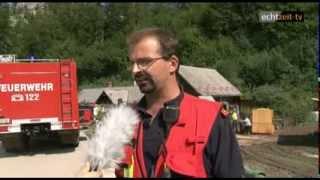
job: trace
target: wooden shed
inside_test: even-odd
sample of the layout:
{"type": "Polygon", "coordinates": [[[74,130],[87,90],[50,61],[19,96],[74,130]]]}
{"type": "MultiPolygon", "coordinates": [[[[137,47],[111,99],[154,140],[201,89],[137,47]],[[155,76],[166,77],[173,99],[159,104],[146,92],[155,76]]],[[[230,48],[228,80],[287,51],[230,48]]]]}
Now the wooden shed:
{"type": "Polygon", "coordinates": [[[273,124],[273,111],[272,109],[264,108],[257,108],[259,109],[254,109],[252,112],[252,133],[257,134],[273,134],[275,130],[275,128],[273,124]]]}

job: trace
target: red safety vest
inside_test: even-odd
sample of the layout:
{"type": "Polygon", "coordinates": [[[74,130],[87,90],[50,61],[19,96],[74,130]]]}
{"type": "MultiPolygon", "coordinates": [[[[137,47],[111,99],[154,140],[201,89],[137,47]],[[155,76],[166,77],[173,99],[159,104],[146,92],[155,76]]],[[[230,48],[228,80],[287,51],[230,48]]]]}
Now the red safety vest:
{"type": "MultiPolygon", "coordinates": [[[[216,102],[212,102],[194,97],[185,93],[180,106],[180,114],[177,122],[175,122],[171,128],[165,143],[161,145],[159,152],[159,157],[156,163],[155,171],[155,177],[160,177],[165,167],[177,173],[188,176],[195,177],[208,177],[204,166],[203,157],[203,152],[214,122],[221,108],[221,104],[216,102]]],[[[116,170],[116,175],[123,177],[147,177],[147,175],[143,153],[143,124],[140,122],[137,128],[133,146],[127,146],[125,149],[126,157],[123,161],[126,168],[116,170]]]]}

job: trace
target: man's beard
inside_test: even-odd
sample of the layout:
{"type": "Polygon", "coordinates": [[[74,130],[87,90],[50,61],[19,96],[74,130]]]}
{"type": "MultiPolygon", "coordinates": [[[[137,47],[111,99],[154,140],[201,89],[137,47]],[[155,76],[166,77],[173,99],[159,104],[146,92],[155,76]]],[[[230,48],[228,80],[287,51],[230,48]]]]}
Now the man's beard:
{"type": "Polygon", "coordinates": [[[136,82],[141,92],[145,94],[150,94],[155,91],[156,87],[155,83],[150,74],[146,73],[148,72],[139,72],[134,75],[134,79],[136,82]]]}

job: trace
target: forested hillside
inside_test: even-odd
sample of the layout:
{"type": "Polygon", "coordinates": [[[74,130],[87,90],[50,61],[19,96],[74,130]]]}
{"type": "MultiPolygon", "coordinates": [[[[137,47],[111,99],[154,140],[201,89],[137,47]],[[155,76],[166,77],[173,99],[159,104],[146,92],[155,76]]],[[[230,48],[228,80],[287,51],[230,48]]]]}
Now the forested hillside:
{"type": "Polygon", "coordinates": [[[126,68],[128,63],[127,59],[126,36],[132,31],[145,27],[162,27],[173,31],[177,36],[180,42],[179,55],[183,64],[216,69],[231,82],[238,87],[243,94],[245,99],[253,100],[256,105],[273,108],[280,117],[290,117],[296,121],[301,122],[306,120],[306,113],[312,109],[312,103],[311,98],[319,96],[316,91],[317,81],[317,28],[318,5],[313,3],[176,3],[49,3],[34,13],[25,9],[10,8],[2,3],[0,10],[0,54],[16,54],[21,59],[33,54],[38,58],[61,58],[74,57],[77,62],[80,87],[91,87],[104,86],[106,81],[112,81],[114,85],[131,85],[132,81],[130,73],[126,68]],[[304,22],[288,22],[260,23],[259,18],[259,11],[295,11],[297,10],[304,12],[304,22]]]}

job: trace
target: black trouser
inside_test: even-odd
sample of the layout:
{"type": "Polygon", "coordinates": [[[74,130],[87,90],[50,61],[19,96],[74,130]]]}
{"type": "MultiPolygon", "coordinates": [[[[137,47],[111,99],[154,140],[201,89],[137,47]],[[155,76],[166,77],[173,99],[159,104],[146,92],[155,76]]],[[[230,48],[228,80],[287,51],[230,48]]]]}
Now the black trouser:
{"type": "Polygon", "coordinates": [[[232,121],[232,126],[235,133],[239,132],[237,131],[238,127],[238,122],[235,120],[232,121]]]}
{"type": "Polygon", "coordinates": [[[244,126],[244,133],[247,134],[251,134],[251,126],[244,126]]]}

